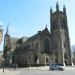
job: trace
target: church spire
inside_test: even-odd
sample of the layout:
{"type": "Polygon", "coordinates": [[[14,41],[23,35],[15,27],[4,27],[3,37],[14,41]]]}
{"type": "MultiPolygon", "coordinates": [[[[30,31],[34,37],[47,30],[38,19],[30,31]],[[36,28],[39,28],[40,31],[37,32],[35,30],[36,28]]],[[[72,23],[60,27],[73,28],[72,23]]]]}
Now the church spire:
{"type": "Polygon", "coordinates": [[[47,25],[46,23],[46,27],[47,29],[47,25]]]}
{"type": "Polygon", "coordinates": [[[51,6],[50,11],[50,15],[52,16],[53,11],[51,6]]]}
{"type": "Polygon", "coordinates": [[[56,11],[59,11],[59,5],[57,1],[56,7],[56,11]]]}
{"type": "Polygon", "coordinates": [[[66,8],[64,4],[63,9],[63,11],[66,15],[66,8]]]}
{"type": "Polygon", "coordinates": [[[7,27],[6,34],[10,33],[9,32],[9,23],[7,27]]]}

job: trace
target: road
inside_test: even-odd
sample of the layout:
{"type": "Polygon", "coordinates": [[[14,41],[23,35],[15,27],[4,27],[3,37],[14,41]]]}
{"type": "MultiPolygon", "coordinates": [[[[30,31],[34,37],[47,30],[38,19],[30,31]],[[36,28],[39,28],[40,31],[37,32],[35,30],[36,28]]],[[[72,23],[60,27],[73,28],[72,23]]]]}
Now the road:
{"type": "Polygon", "coordinates": [[[68,66],[62,67],[66,70],[62,71],[53,71],[49,70],[49,67],[47,66],[45,67],[37,67],[39,68],[35,67],[37,68],[24,69],[20,70],[18,74],[16,75],[75,75],[75,66],[68,66]]]}
{"type": "Polygon", "coordinates": [[[17,75],[75,75],[75,70],[69,70],[59,71],[55,71],[43,70],[23,70],[17,75]]]}
{"type": "Polygon", "coordinates": [[[21,68],[20,70],[20,68],[16,70],[12,70],[14,69],[10,70],[9,69],[5,70],[4,74],[2,71],[2,69],[0,69],[0,75],[75,75],[75,66],[73,67],[64,67],[65,70],[63,71],[51,71],[50,72],[49,67],[40,67],[36,68],[38,67],[34,68],[21,68]]]}

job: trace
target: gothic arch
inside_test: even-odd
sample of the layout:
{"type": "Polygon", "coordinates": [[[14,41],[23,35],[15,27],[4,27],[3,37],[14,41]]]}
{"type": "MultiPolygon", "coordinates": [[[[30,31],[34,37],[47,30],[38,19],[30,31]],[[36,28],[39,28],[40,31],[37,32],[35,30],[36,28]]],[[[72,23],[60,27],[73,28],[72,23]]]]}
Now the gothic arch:
{"type": "Polygon", "coordinates": [[[49,40],[50,39],[46,38],[44,40],[44,51],[45,53],[49,53],[49,49],[50,43],[49,45],[49,40]]]}
{"type": "Polygon", "coordinates": [[[33,60],[34,62],[35,65],[37,62],[38,57],[37,54],[34,54],[33,60]]]}

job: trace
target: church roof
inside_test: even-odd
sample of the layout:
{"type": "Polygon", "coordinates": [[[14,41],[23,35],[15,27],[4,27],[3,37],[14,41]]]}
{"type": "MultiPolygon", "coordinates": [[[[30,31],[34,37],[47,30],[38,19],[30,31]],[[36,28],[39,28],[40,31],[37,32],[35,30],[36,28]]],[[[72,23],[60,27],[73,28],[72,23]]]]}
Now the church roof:
{"type": "Polygon", "coordinates": [[[25,43],[29,41],[31,41],[43,35],[47,32],[48,35],[49,33],[47,26],[46,27],[44,30],[40,31],[37,31],[39,32],[34,35],[30,37],[22,37],[15,42],[19,44],[25,43]]]}
{"type": "Polygon", "coordinates": [[[11,44],[12,44],[16,42],[19,38],[10,37],[12,38],[10,38],[11,44]]]}
{"type": "Polygon", "coordinates": [[[16,43],[20,44],[25,42],[26,40],[27,42],[28,37],[22,37],[16,41],[18,42],[16,43]]]}
{"type": "Polygon", "coordinates": [[[37,32],[39,33],[37,33],[29,38],[28,38],[26,42],[32,40],[33,40],[43,35],[43,33],[44,35],[46,31],[49,35],[49,32],[47,26],[44,30],[40,31],[37,32]]]}

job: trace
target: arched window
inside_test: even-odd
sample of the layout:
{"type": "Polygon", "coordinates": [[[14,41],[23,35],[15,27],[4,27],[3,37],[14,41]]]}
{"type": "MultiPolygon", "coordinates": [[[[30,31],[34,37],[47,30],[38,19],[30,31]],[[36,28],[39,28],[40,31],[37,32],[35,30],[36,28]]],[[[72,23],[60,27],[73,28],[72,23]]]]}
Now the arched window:
{"type": "Polygon", "coordinates": [[[35,53],[33,60],[34,60],[34,64],[38,63],[37,62],[38,57],[35,53]]]}
{"type": "Polygon", "coordinates": [[[49,53],[49,41],[47,37],[44,41],[44,51],[45,53],[49,53]]]}
{"type": "Polygon", "coordinates": [[[61,25],[62,29],[65,29],[66,27],[66,22],[64,18],[62,19],[61,20],[61,25]]]}

